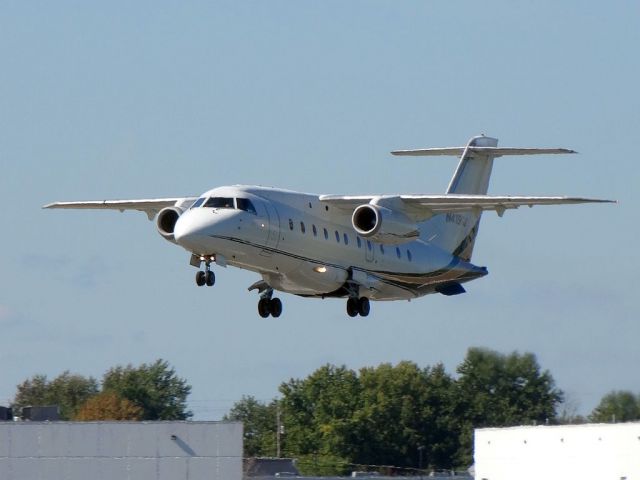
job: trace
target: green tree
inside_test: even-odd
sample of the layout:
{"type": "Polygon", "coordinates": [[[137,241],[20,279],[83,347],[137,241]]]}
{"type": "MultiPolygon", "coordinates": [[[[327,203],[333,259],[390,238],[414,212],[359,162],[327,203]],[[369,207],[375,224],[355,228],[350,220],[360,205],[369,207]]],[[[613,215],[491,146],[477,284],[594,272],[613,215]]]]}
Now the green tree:
{"type": "Polygon", "coordinates": [[[37,406],[58,405],[60,409],[60,417],[64,420],[68,420],[74,417],[79,407],[91,397],[97,394],[99,390],[97,381],[92,377],[86,377],[66,371],[51,381],[48,380],[46,375],[35,375],[17,386],[17,391],[12,404],[15,409],[27,406],[37,406]]]}
{"type": "Polygon", "coordinates": [[[284,412],[286,450],[289,455],[302,457],[304,461],[299,462],[302,472],[319,474],[338,474],[347,472],[355,465],[383,464],[412,468],[418,467],[421,447],[424,467],[430,463],[436,466],[449,467],[451,455],[457,449],[456,436],[449,433],[456,426],[452,418],[455,384],[442,365],[422,369],[412,362],[402,362],[397,365],[383,364],[374,368],[364,368],[357,372],[341,367],[326,365],[302,380],[291,380],[280,387],[284,412]]]}
{"type": "MultiPolygon", "coordinates": [[[[280,391],[283,397],[281,401],[285,431],[283,442],[283,452],[288,455],[304,455],[318,459],[331,457],[335,467],[332,471],[330,466],[324,465],[322,472],[326,474],[342,474],[348,472],[349,451],[353,442],[356,429],[354,425],[354,415],[360,404],[360,384],[356,373],[343,366],[324,365],[304,380],[294,379],[280,385],[280,391]]],[[[313,473],[313,470],[307,470],[303,473],[313,473]]],[[[316,460],[315,464],[323,463],[316,460]]]]}
{"type": "Polygon", "coordinates": [[[229,412],[222,418],[227,421],[242,421],[244,426],[244,457],[270,456],[275,456],[276,452],[277,401],[273,400],[268,405],[257,400],[252,396],[243,396],[241,400],[235,403],[229,412]]]}
{"type": "Polygon", "coordinates": [[[360,436],[352,446],[354,462],[364,464],[383,464],[414,468],[419,466],[420,448],[423,452],[423,468],[429,464],[439,467],[449,467],[451,455],[455,449],[455,443],[449,440],[452,423],[451,419],[454,383],[441,364],[422,369],[412,362],[404,361],[395,366],[383,364],[375,368],[364,368],[359,371],[362,388],[362,405],[356,416],[356,426],[360,436]]]}
{"type": "Polygon", "coordinates": [[[563,398],[563,392],[556,388],[554,380],[548,371],[542,372],[535,356],[530,353],[520,354],[516,352],[506,355],[486,349],[478,348],[470,348],[467,353],[465,360],[456,368],[459,375],[457,382],[457,414],[462,421],[460,444],[457,460],[460,464],[470,464],[472,452],[472,436],[474,428],[508,426],[555,422],[557,408],[563,398]]]}
{"type": "Polygon", "coordinates": [[[110,369],[104,375],[102,383],[103,392],[115,392],[119,397],[127,399],[142,410],[141,420],[184,420],[190,418],[192,414],[187,408],[186,400],[191,390],[191,386],[187,384],[186,380],[177,376],[175,370],[169,366],[168,362],[159,359],[151,364],[143,364],[138,367],[134,367],[130,364],[125,367],[119,366],[110,369]]]}
{"type": "Polygon", "coordinates": [[[599,404],[589,416],[589,420],[595,422],[626,422],[640,419],[640,395],[635,395],[629,391],[612,391],[603,397],[599,404]]]}

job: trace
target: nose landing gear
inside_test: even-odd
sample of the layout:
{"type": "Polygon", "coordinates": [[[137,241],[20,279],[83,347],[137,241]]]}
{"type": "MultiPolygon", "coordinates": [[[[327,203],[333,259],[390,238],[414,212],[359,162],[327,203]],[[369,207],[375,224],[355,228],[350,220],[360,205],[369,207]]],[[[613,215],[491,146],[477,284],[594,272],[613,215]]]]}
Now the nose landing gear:
{"type": "Polygon", "coordinates": [[[205,263],[205,269],[203,272],[202,270],[197,272],[195,278],[196,284],[199,286],[204,286],[205,284],[208,286],[213,286],[215,283],[215,275],[213,271],[211,271],[211,263],[215,257],[204,259],[201,256],[200,261],[205,263]]]}
{"type": "Polygon", "coordinates": [[[210,269],[205,271],[198,271],[196,274],[196,284],[199,286],[204,286],[205,284],[208,286],[213,286],[215,283],[215,274],[210,269]]]}

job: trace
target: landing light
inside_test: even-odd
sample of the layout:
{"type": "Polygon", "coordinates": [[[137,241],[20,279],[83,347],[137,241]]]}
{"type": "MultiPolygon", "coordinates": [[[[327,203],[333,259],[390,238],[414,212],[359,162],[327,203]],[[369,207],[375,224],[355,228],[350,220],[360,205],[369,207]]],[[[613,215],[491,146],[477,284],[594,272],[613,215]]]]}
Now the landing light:
{"type": "Polygon", "coordinates": [[[325,266],[317,266],[316,268],[315,266],[313,270],[318,273],[326,273],[327,269],[325,266]]]}

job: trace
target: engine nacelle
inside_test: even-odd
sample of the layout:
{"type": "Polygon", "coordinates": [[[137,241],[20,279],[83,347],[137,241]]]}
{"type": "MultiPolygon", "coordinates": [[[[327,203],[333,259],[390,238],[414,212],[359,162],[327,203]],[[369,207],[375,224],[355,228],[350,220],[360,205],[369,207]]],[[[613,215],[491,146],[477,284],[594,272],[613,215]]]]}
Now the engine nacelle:
{"type": "Polygon", "coordinates": [[[177,220],[184,211],[183,209],[173,206],[175,207],[166,207],[159,212],[156,219],[156,226],[159,234],[168,241],[175,243],[174,230],[177,220]]]}
{"type": "Polygon", "coordinates": [[[352,217],[352,225],[356,232],[361,236],[385,244],[399,244],[408,242],[416,239],[419,235],[419,231],[416,223],[410,220],[406,215],[383,206],[372,204],[365,204],[357,207],[354,211],[352,217]]]}

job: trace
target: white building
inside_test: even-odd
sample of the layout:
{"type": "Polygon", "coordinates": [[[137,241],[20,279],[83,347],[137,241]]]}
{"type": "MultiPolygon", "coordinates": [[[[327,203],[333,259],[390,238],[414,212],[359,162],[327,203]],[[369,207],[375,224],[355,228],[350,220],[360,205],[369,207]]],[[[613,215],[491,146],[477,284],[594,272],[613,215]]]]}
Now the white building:
{"type": "Polygon", "coordinates": [[[58,480],[201,480],[242,480],[242,424],[237,422],[189,422],[0,422],[0,480],[28,480],[35,479],[58,480]]]}
{"type": "Polygon", "coordinates": [[[640,480],[640,423],[571,425],[569,426],[543,426],[481,429],[475,430],[475,441],[474,454],[476,480],[550,480],[554,479],[603,480],[640,480]]]}

